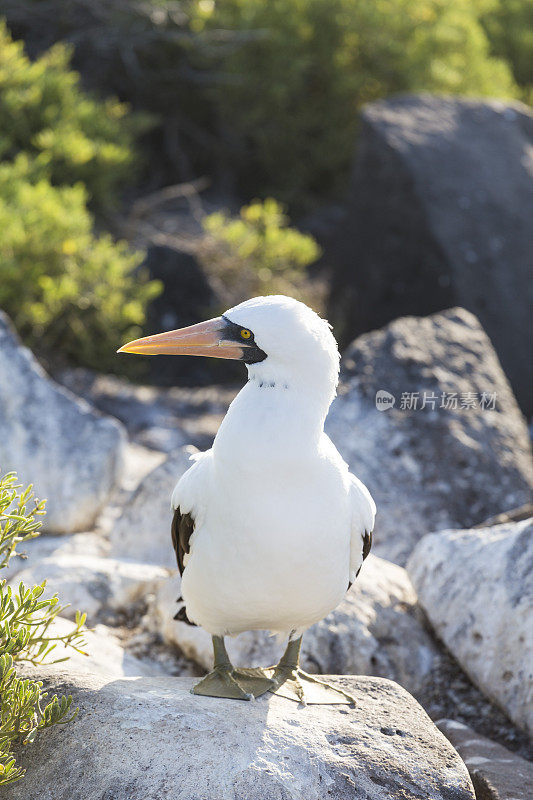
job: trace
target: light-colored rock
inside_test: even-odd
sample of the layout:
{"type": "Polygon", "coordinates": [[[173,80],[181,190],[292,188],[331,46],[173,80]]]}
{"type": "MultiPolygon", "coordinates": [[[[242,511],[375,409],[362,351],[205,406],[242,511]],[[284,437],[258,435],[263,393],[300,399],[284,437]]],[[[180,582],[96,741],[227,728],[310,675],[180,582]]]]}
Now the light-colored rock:
{"type": "Polygon", "coordinates": [[[6,571],[3,575],[10,580],[22,571],[33,567],[44,559],[57,556],[72,555],[84,557],[104,556],[108,549],[107,541],[99,534],[94,532],[84,532],[70,535],[61,535],[57,536],[49,535],[41,535],[18,546],[17,551],[18,555],[12,558],[6,571]]]}
{"type": "MultiPolygon", "coordinates": [[[[151,448],[169,453],[184,445],[191,443],[200,449],[206,449],[211,446],[213,438],[226,411],[236,392],[236,387],[216,384],[205,386],[141,386],[116,376],[99,374],[82,368],[64,370],[58,374],[58,380],[75,393],[87,399],[93,406],[118,419],[125,425],[132,440],[151,448]]],[[[170,359],[176,371],[174,377],[186,367],[186,359],[170,359]]],[[[147,362],[161,379],[161,363],[159,358],[147,362]]],[[[205,363],[199,363],[201,373],[205,368],[205,363]]],[[[222,371],[227,372],[227,364],[222,371]]]]}
{"type": "MultiPolygon", "coordinates": [[[[91,674],[119,678],[130,676],[153,676],[165,673],[160,663],[152,660],[148,662],[135,657],[122,646],[118,638],[111,629],[104,625],[99,624],[84,633],[84,643],[81,649],[87,654],[85,655],[59,643],[50,655],[50,659],[60,659],[68,656],[68,672],[85,672],[91,674]]],[[[68,619],[58,616],[48,631],[53,636],[63,636],[72,630],[73,623],[68,619]]]]}
{"type": "Polygon", "coordinates": [[[122,486],[126,491],[131,492],[135,490],[139,484],[149,473],[160,465],[166,458],[164,453],[149,448],[129,440],[125,452],[122,486]]]}
{"type": "Polygon", "coordinates": [[[99,675],[69,673],[65,668],[38,672],[45,681],[72,695],[81,711],[71,725],[52,728],[21,753],[21,764],[28,769],[24,780],[10,787],[10,800],[170,800],[352,800],[359,797],[368,800],[474,800],[473,789],[463,761],[413,698],[396,684],[378,678],[334,678],[356,696],[357,706],[301,706],[288,700],[270,695],[250,703],[191,695],[194,679],[166,677],[110,680],[99,675]]]}
{"type": "Polygon", "coordinates": [[[176,558],[172,546],[170,533],[172,518],[170,502],[172,491],[177,481],[191,464],[189,458],[195,448],[185,447],[176,451],[144,478],[126,504],[123,513],[114,524],[111,533],[111,554],[119,558],[128,558],[152,564],[170,567],[176,567],[176,558]]]}
{"type": "MultiPolygon", "coordinates": [[[[395,679],[412,693],[417,693],[429,678],[436,651],[431,638],[418,619],[415,593],[405,570],[398,566],[371,555],[365,562],[358,578],[338,608],[304,634],[301,665],[312,673],[367,674],[395,679]]],[[[179,594],[179,576],[175,575],[158,588],[152,613],[152,623],[167,642],[177,645],[183,653],[206,669],[212,669],[212,656],[211,636],[203,629],[175,621],[173,617],[177,608],[176,599],[179,594]]],[[[239,666],[267,666],[277,662],[285,645],[263,631],[251,631],[225,640],[232,662],[239,666]]]]}
{"type": "Polygon", "coordinates": [[[466,310],[457,308],[424,318],[402,317],[384,328],[359,337],[344,355],[343,387],[328,416],[326,429],[355,473],[369,488],[378,506],[373,552],[403,565],[416,542],[429,530],[470,527],[496,514],[531,501],[533,482],[533,463],[527,427],[489,340],[476,318],[466,310]],[[383,410],[376,409],[376,393],[382,389],[396,398],[394,407],[383,410]],[[496,395],[495,410],[480,407],[481,394],[496,395]],[[402,398],[413,393],[418,397],[418,409],[402,408],[402,398]],[[452,392],[456,395],[458,408],[441,408],[443,392],[447,403],[452,392]],[[477,407],[460,407],[474,395],[477,407]],[[421,408],[426,392],[426,408],[421,408]]]}
{"type": "Polygon", "coordinates": [[[533,764],[511,752],[504,747],[480,735],[467,726],[454,720],[445,719],[437,722],[438,727],[459,753],[468,768],[475,790],[477,800],[531,800],[533,785],[533,764]]]}
{"type": "Polygon", "coordinates": [[[425,536],[412,554],[407,567],[423,607],[435,631],[472,679],[487,696],[496,701],[516,724],[533,732],[533,519],[488,528],[463,531],[445,531],[425,536]]]}
{"type": "Polygon", "coordinates": [[[48,595],[58,594],[61,603],[70,603],[63,613],[67,618],[73,618],[77,609],[87,613],[89,623],[93,622],[96,614],[103,607],[116,608],[125,608],[154,591],[156,585],[167,577],[168,571],[155,565],[82,554],[57,553],[57,552],[16,573],[14,577],[10,578],[10,584],[16,587],[21,580],[26,586],[39,584],[46,580],[48,595]]]}
{"type": "Polygon", "coordinates": [[[91,528],[118,481],[121,467],[125,433],[120,423],[95,411],[91,407],[51,380],[26,348],[22,347],[6,316],[0,312],[0,463],[3,471],[16,470],[22,483],[33,483],[37,497],[47,498],[47,512],[42,529],[56,533],[70,533],[91,528]]]}

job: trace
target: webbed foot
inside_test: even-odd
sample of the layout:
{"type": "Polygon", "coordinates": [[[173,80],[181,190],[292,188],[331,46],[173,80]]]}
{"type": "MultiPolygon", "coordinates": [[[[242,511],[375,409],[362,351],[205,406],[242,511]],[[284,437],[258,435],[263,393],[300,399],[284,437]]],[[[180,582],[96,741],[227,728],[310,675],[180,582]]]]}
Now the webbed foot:
{"type": "Polygon", "coordinates": [[[218,665],[210,672],[197,684],[190,690],[193,694],[217,697],[246,700],[252,700],[254,695],[243,686],[240,681],[234,676],[236,672],[231,665],[218,665]]]}
{"type": "Polygon", "coordinates": [[[319,679],[313,675],[306,673],[297,666],[285,665],[279,665],[268,671],[276,685],[272,692],[279,695],[299,702],[304,705],[308,704],[356,704],[355,698],[350,694],[328,682],[319,679]]]}
{"type": "Polygon", "coordinates": [[[239,685],[252,694],[256,699],[269,691],[273,691],[276,687],[274,680],[269,675],[266,670],[259,668],[234,668],[233,674],[239,685]]]}

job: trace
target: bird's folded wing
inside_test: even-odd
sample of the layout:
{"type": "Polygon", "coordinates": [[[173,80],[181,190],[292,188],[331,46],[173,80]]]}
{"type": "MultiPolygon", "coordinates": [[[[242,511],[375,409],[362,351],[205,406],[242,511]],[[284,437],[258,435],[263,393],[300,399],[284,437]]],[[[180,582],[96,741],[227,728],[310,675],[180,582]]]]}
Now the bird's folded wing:
{"type": "Polygon", "coordinates": [[[376,507],[373,499],[365,485],[354,475],[350,475],[351,482],[350,489],[351,519],[350,575],[350,584],[354,581],[360,571],[363,561],[368,555],[371,549],[376,507]]]}
{"type": "Polygon", "coordinates": [[[172,541],[176,554],[179,572],[182,575],[186,565],[186,558],[190,551],[191,539],[194,532],[196,515],[201,509],[201,505],[206,499],[206,484],[211,456],[211,450],[204,453],[197,453],[192,457],[193,463],[179,480],[172,494],[171,504],[174,513],[171,528],[172,541]]]}
{"type": "Polygon", "coordinates": [[[194,529],[194,521],[191,513],[182,513],[179,506],[174,512],[171,528],[172,543],[175,551],[179,571],[182,576],[185,566],[184,562],[185,556],[190,552],[190,539],[194,529]]]}

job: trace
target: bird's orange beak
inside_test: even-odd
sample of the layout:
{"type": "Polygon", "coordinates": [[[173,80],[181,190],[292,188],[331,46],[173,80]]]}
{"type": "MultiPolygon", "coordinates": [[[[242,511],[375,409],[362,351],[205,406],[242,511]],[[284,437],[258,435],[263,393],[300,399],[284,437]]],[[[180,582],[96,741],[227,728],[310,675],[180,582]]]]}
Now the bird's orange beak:
{"type": "Polygon", "coordinates": [[[243,352],[246,348],[246,343],[232,341],[224,337],[224,333],[227,327],[227,322],[221,317],[213,319],[183,328],[137,339],[122,346],[117,352],[121,352],[146,355],[187,355],[208,356],[228,359],[243,360],[243,352]]]}

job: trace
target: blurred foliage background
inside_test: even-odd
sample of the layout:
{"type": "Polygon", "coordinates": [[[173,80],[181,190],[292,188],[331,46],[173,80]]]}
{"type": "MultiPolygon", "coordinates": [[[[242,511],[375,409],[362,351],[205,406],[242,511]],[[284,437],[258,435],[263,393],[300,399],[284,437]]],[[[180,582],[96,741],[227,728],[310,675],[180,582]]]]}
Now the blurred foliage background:
{"type": "Polygon", "coordinates": [[[422,91],[519,99],[529,103],[533,96],[533,0],[168,0],[0,0],[0,13],[7,21],[0,29],[0,212],[3,234],[0,244],[0,306],[10,314],[22,335],[38,351],[74,364],[109,370],[126,368],[113,354],[118,344],[147,330],[150,306],[162,288],[156,270],[143,267],[144,251],[170,238],[154,231],[153,220],[133,228],[130,212],[140,197],[206,175],[217,201],[211,214],[196,219],[197,229],[184,248],[195,257],[211,287],[212,305],[228,305],[256,292],[287,291],[321,308],[328,286],[311,271],[320,251],[312,239],[290,226],[341,194],[347,184],[357,142],[357,118],[361,104],[399,92],[422,91]]]}

